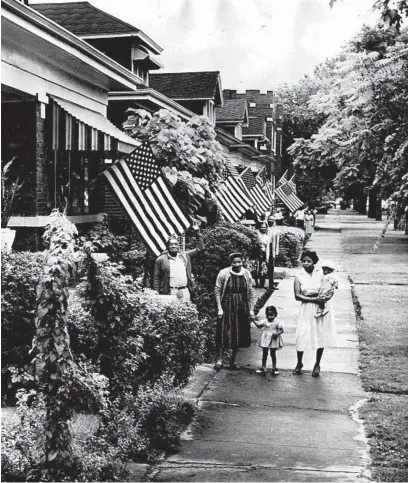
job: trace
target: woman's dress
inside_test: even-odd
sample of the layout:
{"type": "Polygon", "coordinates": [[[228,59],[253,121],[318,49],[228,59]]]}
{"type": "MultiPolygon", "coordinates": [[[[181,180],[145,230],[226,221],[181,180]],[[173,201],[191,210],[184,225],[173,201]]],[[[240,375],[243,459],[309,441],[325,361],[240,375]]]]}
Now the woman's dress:
{"type": "Polygon", "coordinates": [[[314,219],[313,215],[306,215],[305,220],[305,230],[306,234],[313,234],[314,230],[313,226],[314,220],[314,219]]]}
{"type": "MultiPolygon", "coordinates": [[[[324,317],[314,318],[318,310],[318,304],[310,302],[302,302],[298,316],[296,334],[296,351],[315,350],[319,348],[331,347],[336,345],[336,338],[337,336],[334,311],[330,299],[326,304],[326,308],[328,312],[324,317]]],[[[323,275],[321,271],[315,268],[311,275],[304,270],[297,276],[300,283],[301,294],[311,296],[317,295],[323,275]]]]}
{"type": "Polygon", "coordinates": [[[248,293],[246,280],[244,276],[232,272],[227,282],[223,299],[221,303],[223,310],[223,317],[217,327],[217,340],[221,348],[226,349],[236,349],[240,347],[249,347],[251,343],[250,331],[249,308],[247,293],[248,293]]]}

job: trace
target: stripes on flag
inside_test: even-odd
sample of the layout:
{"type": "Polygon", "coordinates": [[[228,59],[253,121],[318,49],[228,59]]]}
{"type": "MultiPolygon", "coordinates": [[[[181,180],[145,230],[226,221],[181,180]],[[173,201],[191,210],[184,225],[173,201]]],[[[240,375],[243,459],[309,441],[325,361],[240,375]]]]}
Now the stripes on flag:
{"type": "Polygon", "coordinates": [[[267,198],[271,204],[272,204],[274,200],[273,189],[272,184],[270,180],[268,180],[267,173],[265,165],[259,172],[255,178],[257,182],[261,187],[267,198]]]}
{"type": "Polygon", "coordinates": [[[294,174],[289,181],[288,182],[288,183],[295,193],[296,193],[296,185],[294,181],[292,180],[296,177],[295,176],[294,174]]]}
{"type": "Polygon", "coordinates": [[[271,206],[271,202],[263,191],[260,185],[256,182],[255,178],[249,166],[241,173],[240,177],[246,187],[247,193],[255,206],[257,207],[259,211],[264,212],[269,211],[271,206]]]}
{"type": "Polygon", "coordinates": [[[289,182],[287,180],[286,182],[277,188],[276,187],[275,193],[288,208],[292,212],[294,212],[303,206],[304,203],[298,198],[289,182]]]}
{"type": "Polygon", "coordinates": [[[148,248],[157,256],[166,248],[166,243],[170,236],[175,234],[179,236],[183,234],[191,224],[177,203],[166,184],[160,168],[155,162],[154,155],[148,143],[144,143],[124,158],[120,160],[102,173],[106,178],[119,202],[132,224],[140,234],[148,248]]]}
{"type": "Polygon", "coordinates": [[[288,181],[286,177],[288,170],[286,170],[279,180],[278,182],[278,186],[288,181]]]}
{"type": "Polygon", "coordinates": [[[224,181],[220,186],[215,194],[220,208],[227,221],[233,223],[240,219],[245,212],[249,209],[252,204],[252,202],[245,192],[239,178],[238,172],[231,162],[227,160],[223,175],[224,181]]]}

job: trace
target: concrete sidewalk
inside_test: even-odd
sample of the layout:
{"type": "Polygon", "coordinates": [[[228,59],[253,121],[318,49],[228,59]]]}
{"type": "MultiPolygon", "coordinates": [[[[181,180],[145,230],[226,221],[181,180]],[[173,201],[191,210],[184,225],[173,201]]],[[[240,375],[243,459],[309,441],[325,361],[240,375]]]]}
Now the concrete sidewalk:
{"type": "MultiPolygon", "coordinates": [[[[290,269],[269,301],[278,307],[279,317],[285,328],[284,338],[285,346],[277,355],[280,376],[272,377],[269,369],[266,378],[254,373],[260,364],[261,350],[256,344],[261,332],[257,328],[252,329],[253,345],[240,351],[237,362],[241,367],[240,371],[214,371],[211,366],[199,366],[185,396],[196,403],[197,415],[189,430],[183,435],[183,444],[180,453],[169,457],[158,466],[153,477],[154,481],[364,481],[370,476],[366,467],[368,461],[368,450],[362,425],[358,419],[356,409],[365,397],[358,374],[358,345],[355,329],[355,315],[347,273],[341,269],[338,273],[340,287],[333,298],[338,332],[338,347],[325,350],[321,365],[321,378],[311,378],[315,353],[304,353],[304,375],[293,376],[292,371],[296,364],[295,337],[296,317],[299,307],[293,296],[293,277],[300,269],[290,269]]],[[[342,267],[344,262],[339,213],[335,211],[317,219],[319,229],[315,231],[307,247],[316,251],[321,259],[330,258],[342,267]]]]}

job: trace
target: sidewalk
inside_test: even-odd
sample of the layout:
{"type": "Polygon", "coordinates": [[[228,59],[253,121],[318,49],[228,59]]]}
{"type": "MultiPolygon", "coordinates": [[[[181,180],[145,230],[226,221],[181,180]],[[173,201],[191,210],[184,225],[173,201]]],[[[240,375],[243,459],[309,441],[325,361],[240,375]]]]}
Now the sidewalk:
{"type": "MultiPolygon", "coordinates": [[[[256,345],[261,332],[253,327],[253,345],[240,351],[237,360],[242,369],[237,372],[225,370],[214,372],[211,366],[199,366],[185,396],[197,402],[197,417],[184,436],[181,452],[168,458],[159,465],[153,479],[161,481],[366,481],[367,447],[362,426],[356,416],[356,407],[365,397],[358,374],[358,352],[354,310],[347,273],[341,270],[338,274],[340,287],[333,298],[339,337],[338,347],[325,350],[322,361],[320,379],[310,377],[314,362],[314,353],[305,353],[303,376],[292,376],[292,370],[296,364],[295,337],[296,316],[299,306],[293,296],[293,277],[300,269],[289,269],[287,278],[280,280],[279,291],[275,292],[269,302],[277,306],[285,331],[284,335],[285,347],[277,353],[280,376],[261,377],[254,373],[260,362],[261,351],[256,345]]],[[[342,245],[339,213],[334,210],[333,214],[318,217],[318,229],[306,247],[317,251],[320,259],[330,258],[343,267],[345,254],[342,245]]]]}

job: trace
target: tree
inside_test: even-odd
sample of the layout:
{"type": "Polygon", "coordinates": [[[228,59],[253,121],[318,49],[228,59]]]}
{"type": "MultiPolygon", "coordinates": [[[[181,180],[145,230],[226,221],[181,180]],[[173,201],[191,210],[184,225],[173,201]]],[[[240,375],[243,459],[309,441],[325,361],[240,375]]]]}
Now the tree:
{"type": "Polygon", "coordinates": [[[355,204],[363,209],[367,194],[370,201],[369,216],[381,218],[381,199],[390,197],[393,193],[401,191],[401,179],[407,171],[408,123],[406,106],[408,93],[407,71],[408,65],[408,35],[406,30],[399,31],[379,25],[374,28],[365,27],[336,59],[330,72],[321,71],[330,80],[329,87],[324,83],[319,91],[310,97],[307,107],[310,111],[310,118],[315,119],[316,115],[324,116],[324,121],[312,137],[295,140],[288,152],[294,159],[294,168],[313,173],[314,168],[321,174],[331,175],[334,189],[343,196],[355,199],[355,204]]]}
{"type": "Polygon", "coordinates": [[[160,110],[152,115],[143,110],[128,109],[130,116],[124,127],[131,136],[143,141],[149,141],[158,163],[163,169],[169,180],[174,186],[175,194],[184,204],[189,214],[194,215],[204,202],[206,192],[215,190],[222,181],[221,174],[226,162],[226,156],[221,145],[216,139],[216,134],[213,127],[206,116],[195,116],[185,123],[176,115],[164,109],[160,110]]]}
{"type": "MultiPolygon", "coordinates": [[[[399,31],[403,22],[404,18],[408,17],[408,0],[373,0],[373,6],[381,12],[381,19],[391,26],[395,26],[395,28],[399,31]]],[[[337,0],[329,0],[330,7],[333,7],[337,0]]]]}

